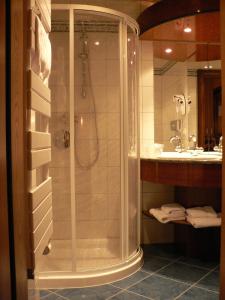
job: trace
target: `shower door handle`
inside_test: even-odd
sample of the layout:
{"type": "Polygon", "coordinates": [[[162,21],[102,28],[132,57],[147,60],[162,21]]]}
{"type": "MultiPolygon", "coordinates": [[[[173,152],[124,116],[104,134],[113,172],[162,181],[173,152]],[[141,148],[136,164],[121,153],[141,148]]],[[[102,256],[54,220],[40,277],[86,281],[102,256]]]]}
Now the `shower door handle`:
{"type": "Polygon", "coordinates": [[[65,148],[69,148],[70,144],[70,132],[67,130],[65,130],[64,133],[64,144],[65,148]]]}

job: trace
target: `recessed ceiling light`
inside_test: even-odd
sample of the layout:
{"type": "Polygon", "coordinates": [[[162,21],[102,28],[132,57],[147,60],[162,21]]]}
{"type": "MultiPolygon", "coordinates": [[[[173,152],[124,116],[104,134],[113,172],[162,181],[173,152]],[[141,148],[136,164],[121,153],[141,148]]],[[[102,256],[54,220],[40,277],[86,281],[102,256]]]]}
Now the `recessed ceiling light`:
{"type": "Polygon", "coordinates": [[[95,41],[94,43],[97,47],[98,45],[99,47],[100,43],[99,41],[95,41]]]}
{"type": "Polygon", "coordinates": [[[192,32],[192,29],[188,26],[184,28],[184,32],[188,33],[192,32]]]}
{"type": "Polygon", "coordinates": [[[165,52],[169,54],[170,52],[171,54],[172,50],[171,48],[167,48],[166,47],[165,52]]]}

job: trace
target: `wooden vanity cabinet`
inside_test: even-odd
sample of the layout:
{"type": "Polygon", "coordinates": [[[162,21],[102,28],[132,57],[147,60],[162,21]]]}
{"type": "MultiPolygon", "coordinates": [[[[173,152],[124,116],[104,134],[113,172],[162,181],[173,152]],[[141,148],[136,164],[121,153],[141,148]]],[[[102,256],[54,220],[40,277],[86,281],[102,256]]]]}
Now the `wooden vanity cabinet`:
{"type": "Polygon", "coordinates": [[[222,170],[221,163],[211,163],[207,162],[207,163],[195,161],[196,162],[190,161],[171,161],[152,159],[141,159],[141,180],[146,181],[150,181],[154,183],[167,184],[178,186],[194,187],[215,188],[221,188],[222,170]]]}

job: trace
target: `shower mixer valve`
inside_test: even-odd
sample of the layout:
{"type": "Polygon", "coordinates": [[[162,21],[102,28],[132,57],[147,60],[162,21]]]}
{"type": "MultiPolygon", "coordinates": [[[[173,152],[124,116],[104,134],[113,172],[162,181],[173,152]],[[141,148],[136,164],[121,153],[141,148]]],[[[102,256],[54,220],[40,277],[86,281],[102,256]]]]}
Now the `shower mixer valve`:
{"type": "Polygon", "coordinates": [[[70,132],[67,130],[65,130],[64,133],[64,144],[65,148],[69,148],[70,144],[70,132]]]}

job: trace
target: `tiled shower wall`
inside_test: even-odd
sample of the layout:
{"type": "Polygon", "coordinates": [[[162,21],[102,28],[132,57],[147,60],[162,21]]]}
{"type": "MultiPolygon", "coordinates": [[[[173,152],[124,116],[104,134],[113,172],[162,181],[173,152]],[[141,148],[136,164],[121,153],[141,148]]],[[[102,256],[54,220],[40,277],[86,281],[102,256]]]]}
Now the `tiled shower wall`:
{"type": "MultiPolygon", "coordinates": [[[[75,142],[75,154],[76,158],[75,167],[75,177],[77,232],[77,238],[120,238],[120,164],[120,136],[121,132],[120,117],[120,92],[119,43],[119,38],[118,33],[88,33],[90,62],[90,72],[96,106],[96,114],[99,145],[99,157],[96,163],[92,167],[87,170],[82,169],[78,164],[78,160],[84,165],[89,162],[93,161],[97,153],[95,125],[95,118],[93,112],[93,99],[87,97],[87,99],[83,98],[81,94],[81,64],[80,59],[75,59],[75,68],[78,72],[75,73],[75,100],[76,98],[75,109],[78,120],[75,129],[77,138],[75,142]],[[100,45],[94,45],[97,40],[100,45]],[[83,123],[80,118],[84,118],[83,123]]],[[[80,46],[80,37],[76,34],[75,39],[75,43],[80,46]]],[[[81,48],[75,46],[76,49],[80,54],[81,48]]],[[[89,96],[91,95],[90,87],[88,88],[89,96]]]]}
{"type": "Polygon", "coordinates": [[[71,239],[71,222],[70,189],[70,152],[69,148],[65,148],[63,140],[65,130],[69,130],[69,38],[68,33],[51,33],[50,36],[53,52],[52,70],[50,78],[50,86],[52,93],[52,106],[51,104],[52,114],[50,128],[52,135],[52,160],[50,170],[50,176],[52,176],[53,182],[53,239],[63,239],[67,240],[71,239]]]}
{"type": "MultiPolygon", "coordinates": [[[[76,165],[75,173],[76,207],[77,237],[88,238],[98,238],[119,237],[120,231],[119,217],[120,213],[120,93],[118,45],[118,34],[108,33],[89,33],[90,55],[90,70],[95,98],[98,136],[99,140],[99,158],[95,165],[87,171],[76,165]],[[99,41],[99,45],[95,45],[94,41],[99,41]]],[[[70,179],[70,148],[65,148],[63,144],[63,135],[65,130],[69,130],[68,65],[68,33],[53,32],[51,36],[53,47],[56,52],[53,56],[52,74],[50,84],[53,92],[52,99],[52,118],[53,154],[50,173],[53,177],[53,199],[54,239],[71,239],[70,179]]],[[[96,146],[95,125],[93,112],[93,102],[89,97],[81,98],[81,65],[77,55],[81,52],[80,37],[75,36],[75,100],[75,129],[77,138],[75,142],[75,154],[82,165],[92,161],[96,154],[96,146]]],[[[88,87],[88,96],[90,92],[88,87]]]]}

